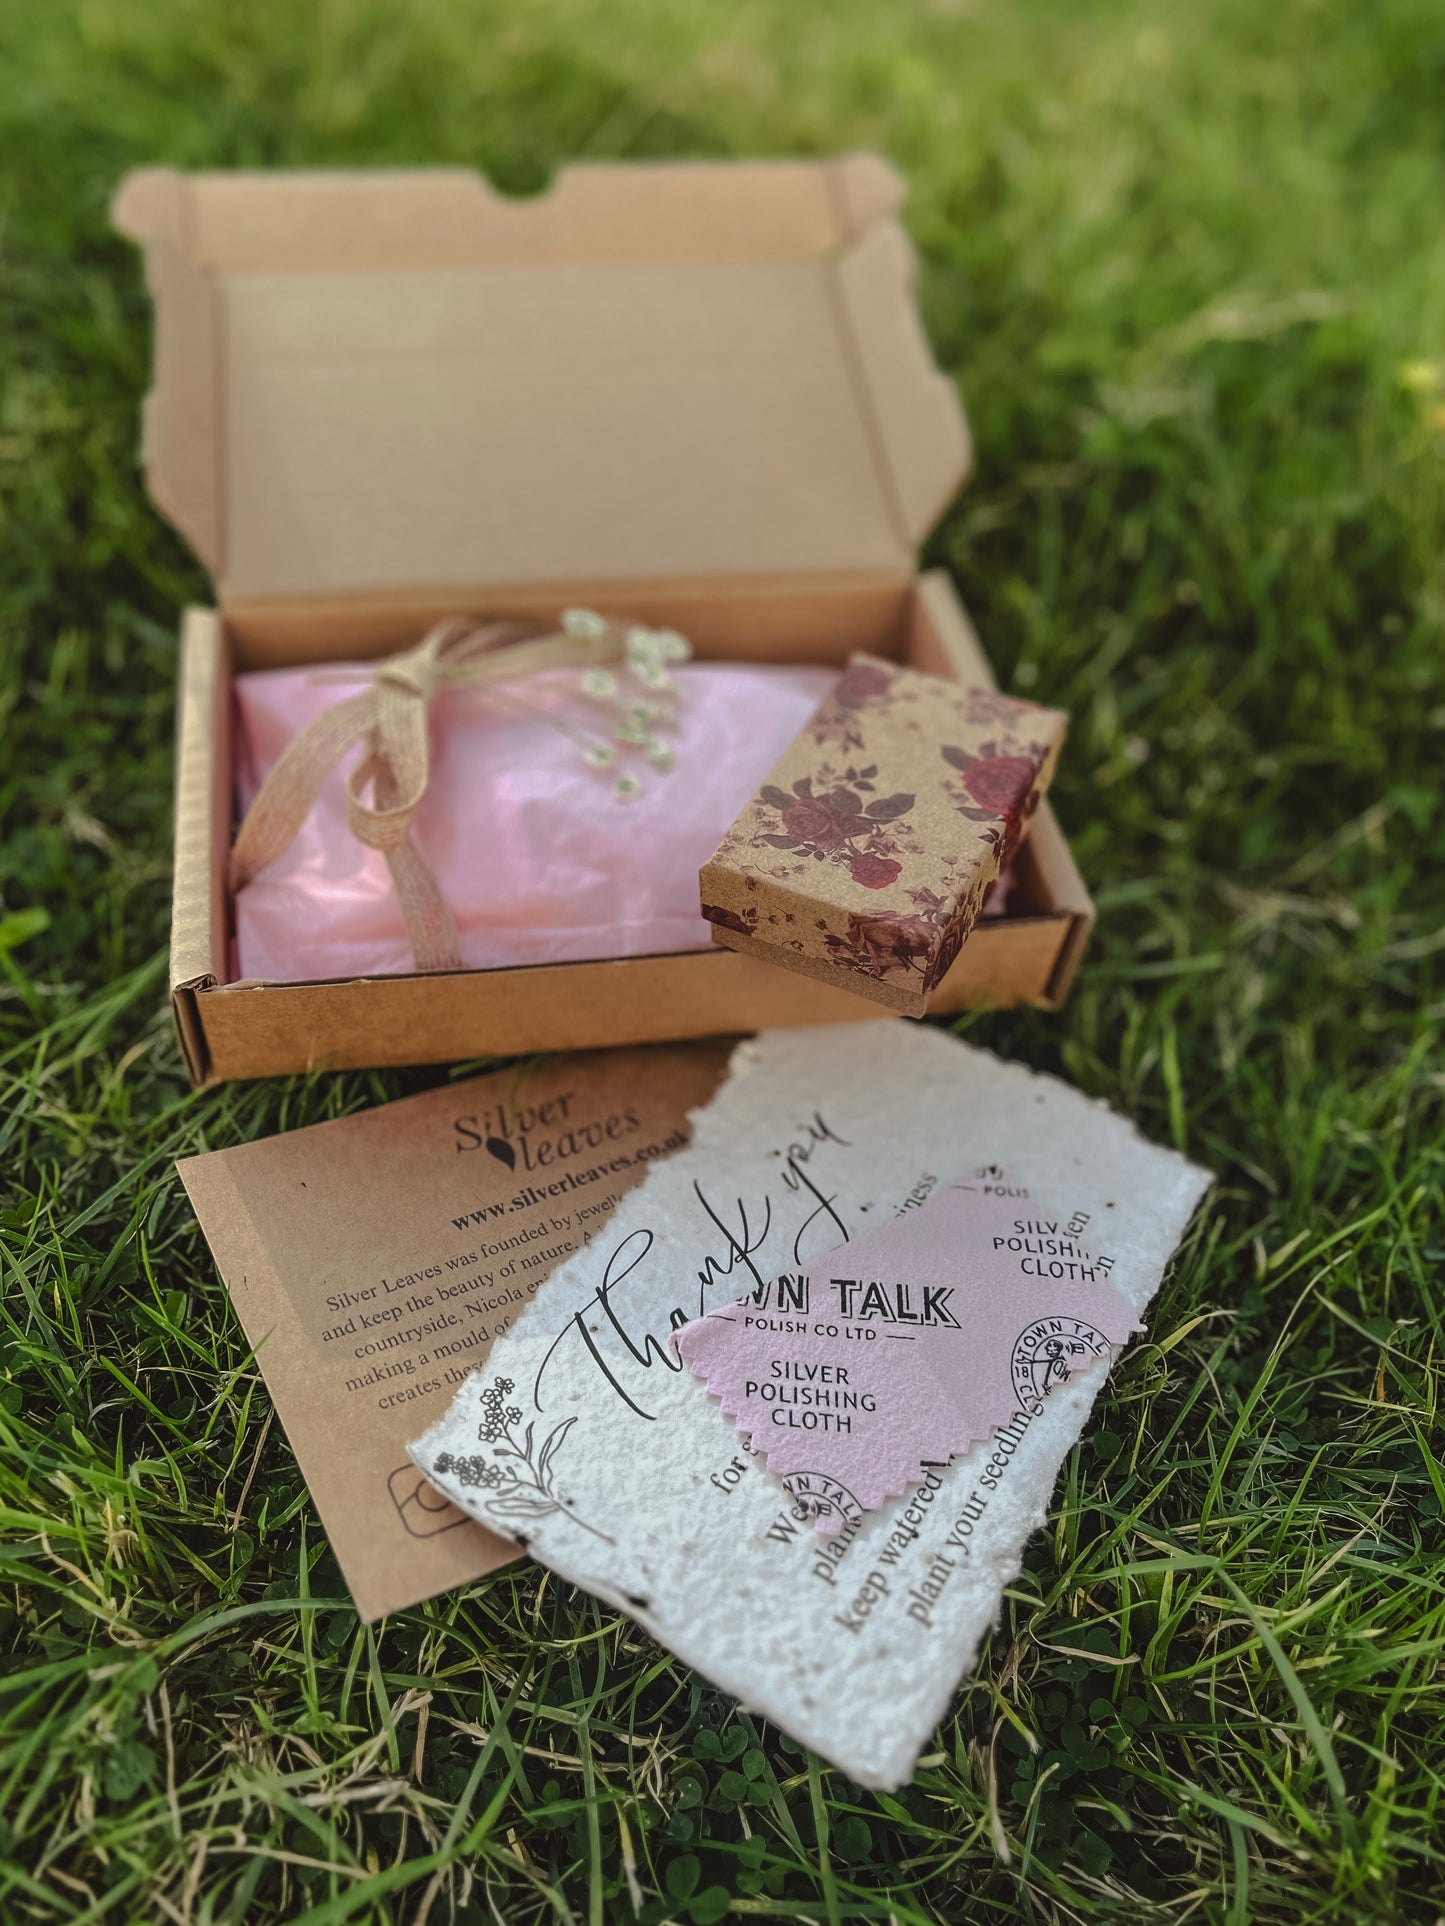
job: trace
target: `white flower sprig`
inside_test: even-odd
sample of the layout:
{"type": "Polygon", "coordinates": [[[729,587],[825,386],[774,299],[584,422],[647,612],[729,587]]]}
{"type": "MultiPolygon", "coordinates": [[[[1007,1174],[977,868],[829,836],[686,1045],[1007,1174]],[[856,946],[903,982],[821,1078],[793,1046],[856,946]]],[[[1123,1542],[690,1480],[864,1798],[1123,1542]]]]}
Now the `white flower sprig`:
{"type": "MultiPolygon", "coordinates": [[[[605,736],[590,737],[568,727],[566,731],[584,743],[584,762],[600,771],[617,769],[621,756],[635,750],[660,774],[675,767],[675,751],[664,735],[676,728],[677,689],[669,668],[691,658],[691,644],[675,630],[633,625],[623,631],[624,659],[618,670],[596,667],[581,676],[581,691],[597,708],[608,725],[605,736]]],[[[560,620],[564,633],[579,637],[601,637],[615,626],[594,610],[575,608],[565,611],[560,620]]],[[[641,794],[642,784],[633,772],[620,768],[613,782],[613,794],[622,801],[641,794]]]]}

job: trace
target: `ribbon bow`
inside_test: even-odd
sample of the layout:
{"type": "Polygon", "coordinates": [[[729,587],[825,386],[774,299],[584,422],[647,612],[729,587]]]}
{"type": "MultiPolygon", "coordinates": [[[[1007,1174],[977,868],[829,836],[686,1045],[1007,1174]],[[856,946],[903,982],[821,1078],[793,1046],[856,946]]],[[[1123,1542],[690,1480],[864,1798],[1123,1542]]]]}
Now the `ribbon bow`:
{"type": "Polygon", "coordinates": [[[332,707],[292,740],[269,773],[239,830],[230,858],[229,885],[236,893],[288,849],[339,761],[360,743],[366,747],[347,780],[347,823],[358,840],[386,857],[419,972],[462,969],[456,921],[432,870],[410,839],[411,825],[429,781],[429,709],[434,696],[444,691],[479,688],[559,667],[599,669],[626,662],[647,688],[667,688],[666,664],[690,653],[682,637],[609,620],[586,610],[568,610],[558,631],[529,638],[512,624],[475,625],[462,616],[443,619],[417,645],[379,663],[367,688],[332,707]]]}

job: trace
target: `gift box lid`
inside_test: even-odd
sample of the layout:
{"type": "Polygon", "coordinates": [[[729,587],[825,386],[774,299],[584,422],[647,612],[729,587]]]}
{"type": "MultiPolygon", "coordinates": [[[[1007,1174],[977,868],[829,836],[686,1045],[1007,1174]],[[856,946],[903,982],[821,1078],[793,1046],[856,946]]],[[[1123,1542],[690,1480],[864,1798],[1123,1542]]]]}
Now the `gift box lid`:
{"type": "Polygon", "coordinates": [[[883,160],[860,155],[823,162],[580,165],[535,200],[510,201],[469,170],[189,175],[159,168],[130,175],[115,197],[115,224],[143,245],[156,315],[154,385],[145,405],[143,455],[151,495],[212,572],[223,607],[448,594],[463,606],[516,584],[907,576],[918,545],[965,473],[970,446],[955,388],[934,366],[913,304],[913,256],[897,218],[903,186],[883,160]]]}
{"type": "Polygon", "coordinates": [[[718,944],[851,989],[904,1014],[921,1016],[979,916],[988,888],[1008,864],[1048,786],[1068,721],[1060,712],[855,654],[845,674],[738,819],[700,875],[701,906],[718,944]]]}

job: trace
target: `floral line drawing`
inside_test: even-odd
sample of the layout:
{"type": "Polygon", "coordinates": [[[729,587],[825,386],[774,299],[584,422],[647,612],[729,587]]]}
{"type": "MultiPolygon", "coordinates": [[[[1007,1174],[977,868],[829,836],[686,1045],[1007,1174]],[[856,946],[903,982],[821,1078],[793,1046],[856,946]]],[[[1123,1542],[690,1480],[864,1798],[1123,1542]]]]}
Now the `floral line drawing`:
{"type": "Polygon", "coordinates": [[[520,1439],[516,1432],[523,1415],[519,1407],[502,1402],[515,1389],[512,1379],[500,1378],[480,1392],[481,1419],[477,1437],[493,1454],[460,1456],[444,1451],[435,1458],[433,1468],[438,1476],[453,1475],[462,1486],[486,1491],[489,1495],[481,1501],[486,1513],[514,1531],[514,1522],[537,1520],[559,1512],[609,1544],[615,1541],[575,1514],[556,1490],[553,1480],[553,1465],[558,1452],[577,1417],[567,1417],[537,1445],[535,1421],[529,1421],[520,1439]]]}

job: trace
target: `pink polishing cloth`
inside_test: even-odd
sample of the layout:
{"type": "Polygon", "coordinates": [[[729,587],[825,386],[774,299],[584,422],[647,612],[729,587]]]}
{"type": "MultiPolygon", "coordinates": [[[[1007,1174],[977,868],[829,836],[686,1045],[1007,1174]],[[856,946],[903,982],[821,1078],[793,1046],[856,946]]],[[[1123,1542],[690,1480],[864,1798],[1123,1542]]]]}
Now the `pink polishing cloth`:
{"type": "Polygon", "coordinates": [[[675,1348],[821,1534],[832,1535],[922,1480],[929,1465],[947,1462],[996,1430],[1029,1424],[1049,1391],[1107,1358],[1141,1326],[1126,1298],[1108,1282],[1114,1259],[1092,1254],[1079,1241],[1090,1220],[965,1184],[946,1188],[929,1201],[814,1261],[808,1269],[759,1287],[750,1298],[687,1323],[672,1336],[675,1348]]]}
{"type": "MultiPolygon", "coordinates": [[[[535,714],[522,713],[488,690],[452,691],[437,697],[431,712],[431,777],[412,832],[457,917],[463,961],[470,968],[508,967],[711,948],[711,928],[699,915],[698,872],[732,822],[838,679],[832,669],[696,663],[679,667],[675,768],[663,775],[632,754],[618,764],[638,775],[643,793],[628,802],[613,797],[610,773],[587,768],[580,744],[535,714]]],[[[290,850],[237,895],[234,968],[238,979],[304,981],[412,971],[413,959],[385,859],[357,842],[346,824],[344,777],[359,750],[338,766],[290,850]]],[[[286,745],[316,717],[363,686],[370,669],[354,664],[245,673],[235,681],[238,805],[243,814],[286,745]]],[[[509,686],[507,694],[576,723],[597,713],[578,693],[579,672],[558,670],[509,686]]]]}

